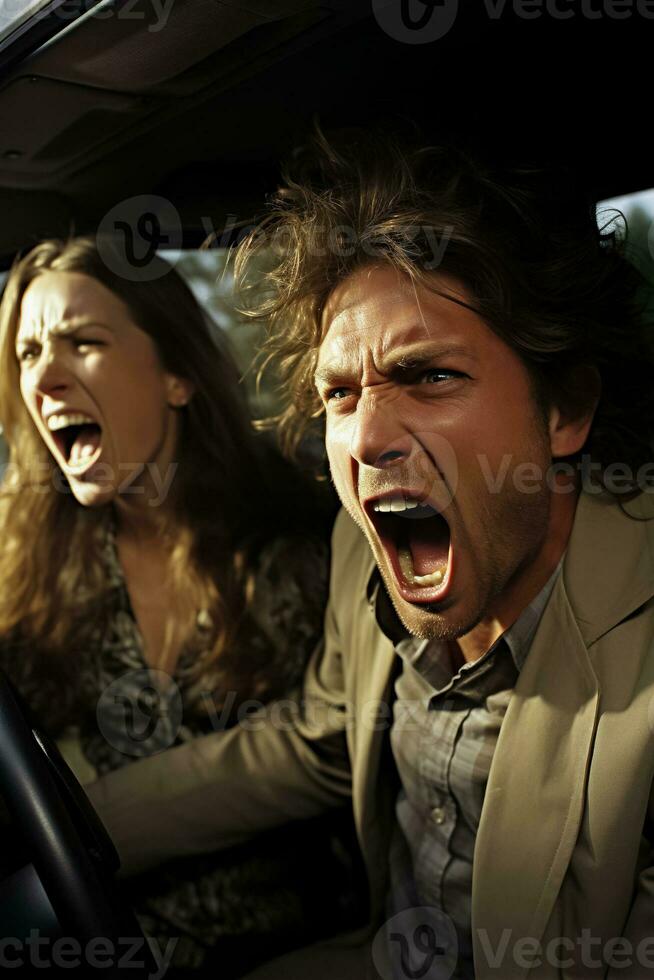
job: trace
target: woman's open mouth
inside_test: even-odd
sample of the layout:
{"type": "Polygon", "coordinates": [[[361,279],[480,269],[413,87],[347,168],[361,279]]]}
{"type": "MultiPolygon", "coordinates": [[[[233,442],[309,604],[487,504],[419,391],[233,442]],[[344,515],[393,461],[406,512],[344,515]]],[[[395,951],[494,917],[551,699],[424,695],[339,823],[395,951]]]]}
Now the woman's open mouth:
{"type": "Polygon", "coordinates": [[[412,603],[428,603],[442,600],[448,591],[452,576],[452,553],[450,529],[446,520],[433,506],[401,493],[395,493],[367,502],[365,507],[367,515],[373,526],[388,557],[399,591],[403,598],[412,603]]]}
{"type": "Polygon", "coordinates": [[[98,460],[101,450],[102,428],[91,416],[84,413],[61,413],[50,415],[46,422],[61,457],[65,462],[65,470],[75,476],[81,476],[98,460]]]}

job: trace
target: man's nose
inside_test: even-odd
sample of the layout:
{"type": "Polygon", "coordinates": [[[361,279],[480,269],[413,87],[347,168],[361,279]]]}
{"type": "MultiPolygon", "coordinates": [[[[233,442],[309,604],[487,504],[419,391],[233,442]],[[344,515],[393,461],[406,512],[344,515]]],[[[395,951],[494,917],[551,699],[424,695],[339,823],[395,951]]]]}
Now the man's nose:
{"type": "Polygon", "coordinates": [[[350,455],[362,465],[383,469],[398,465],[408,460],[413,448],[413,440],[411,434],[402,424],[399,401],[390,394],[365,390],[361,395],[358,402],[350,446],[350,455]]]}

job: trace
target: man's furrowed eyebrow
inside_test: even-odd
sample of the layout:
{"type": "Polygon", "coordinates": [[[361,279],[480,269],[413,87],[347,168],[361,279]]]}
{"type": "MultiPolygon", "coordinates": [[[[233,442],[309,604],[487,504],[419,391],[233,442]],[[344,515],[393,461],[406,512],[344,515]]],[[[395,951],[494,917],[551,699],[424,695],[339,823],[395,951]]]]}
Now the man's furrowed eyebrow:
{"type": "MultiPolygon", "coordinates": [[[[406,373],[431,366],[435,360],[448,357],[462,357],[476,364],[479,358],[467,347],[459,344],[444,344],[436,341],[419,345],[413,345],[390,350],[382,360],[381,368],[387,376],[406,373]]],[[[347,384],[351,374],[348,368],[327,364],[315,370],[313,383],[317,386],[330,386],[347,384]]]]}
{"type": "Polygon", "coordinates": [[[402,349],[389,351],[383,362],[391,368],[412,369],[427,366],[436,359],[448,357],[462,357],[477,363],[477,357],[469,348],[458,344],[443,344],[435,342],[415,347],[407,348],[403,354],[402,349]]]}
{"type": "Polygon", "coordinates": [[[348,379],[347,371],[336,367],[332,368],[327,364],[324,368],[318,369],[314,373],[313,379],[315,388],[327,388],[335,386],[341,386],[347,383],[348,379]]]}

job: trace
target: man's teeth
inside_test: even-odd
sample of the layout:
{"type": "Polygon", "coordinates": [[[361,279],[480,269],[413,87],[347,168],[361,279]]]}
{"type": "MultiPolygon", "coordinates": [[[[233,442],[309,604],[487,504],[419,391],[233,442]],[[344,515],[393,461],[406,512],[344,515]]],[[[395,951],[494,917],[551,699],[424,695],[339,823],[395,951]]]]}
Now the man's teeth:
{"type": "Polygon", "coordinates": [[[51,415],[47,420],[47,425],[50,431],[56,431],[74,425],[95,424],[95,420],[89,416],[83,413],[61,413],[51,415]]]}
{"type": "Polygon", "coordinates": [[[406,510],[411,510],[416,508],[420,505],[417,500],[406,499],[402,496],[389,498],[375,502],[372,509],[377,512],[402,512],[406,510]]]}
{"type": "Polygon", "coordinates": [[[413,568],[413,562],[410,550],[405,546],[398,547],[398,555],[400,568],[404,577],[408,583],[427,587],[439,585],[443,579],[443,574],[442,570],[438,569],[433,572],[426,575],[416,575],[413,568]]]}

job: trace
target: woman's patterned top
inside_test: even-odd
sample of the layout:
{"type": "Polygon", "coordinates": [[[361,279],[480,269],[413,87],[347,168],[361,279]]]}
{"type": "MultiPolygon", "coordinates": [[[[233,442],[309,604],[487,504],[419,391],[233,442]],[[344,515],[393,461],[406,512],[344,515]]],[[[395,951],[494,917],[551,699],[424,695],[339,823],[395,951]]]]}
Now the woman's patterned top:
{"type": "MultiPolygon", "coordinates": [[[[275,830],[231,851],[180,859],[122,884],[126,900],[132,905],[146,934],[156,939],[164,951],[169,940],[177,940],[171,965],[189,969],[217,963],[223,980],[240,975],[267,958],[349,926],[358,909],[352,861],[354,845],[349,818],[336,814],[275,830]]],[[[78,678],[87,710],[73,733],[84,762],[98,776],[136,760],[232,724],[236,713],[229,708],[237,693],[202,691],[203,710],[189,709],[188,670],[191,658],[183,652],[172,676],[149,668],[144,658],[142,641],[118,557],[114,531],[110,525],[104,535],[104,555],[110,585],[109,612],[106,623],[98,627],[94,648],[81,658],[78,678]]],[[[247,662],[264,663],[267,656],[279,663],[282,654],[287,692],[299,685],[307,659],[320,635],[328,585],[328,548],[320,541],[277,540],[262,548],[255,574],[254,600],[235,641],[247,650],[247,662]]],[[[35,713],[40,724],[48,731],[48,707],[35,668],[24,658],[2,664],[35,713]]],[[[198,613],[198,631],[206,627],[206,613],[198,613]]]]}

